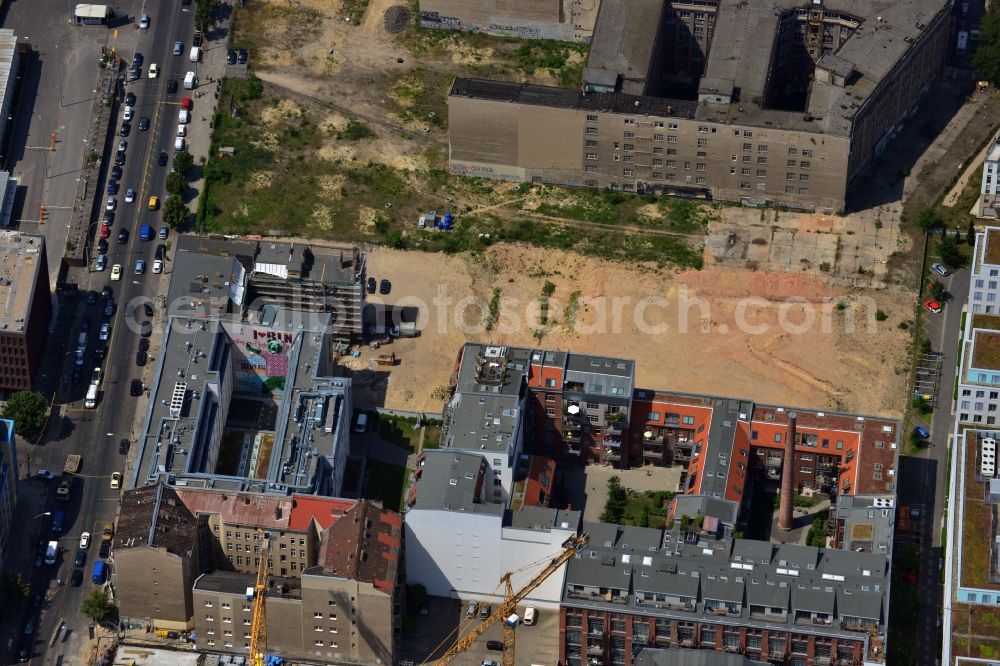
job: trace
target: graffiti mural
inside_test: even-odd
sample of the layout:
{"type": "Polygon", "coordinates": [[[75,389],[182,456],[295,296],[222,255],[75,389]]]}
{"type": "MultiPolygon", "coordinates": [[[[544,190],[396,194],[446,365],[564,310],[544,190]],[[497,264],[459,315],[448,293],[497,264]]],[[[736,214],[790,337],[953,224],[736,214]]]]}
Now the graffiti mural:
{"type": "Polygon", "coordinates": [[[242,393],[255,394],[264,393],[279,398],[283,396],[289,365],[288,357],[294,342],[294,334],[288,332],[252,329],[241,326],[232,337],[235,360],[234,369],[234,390],[242,393]]]}

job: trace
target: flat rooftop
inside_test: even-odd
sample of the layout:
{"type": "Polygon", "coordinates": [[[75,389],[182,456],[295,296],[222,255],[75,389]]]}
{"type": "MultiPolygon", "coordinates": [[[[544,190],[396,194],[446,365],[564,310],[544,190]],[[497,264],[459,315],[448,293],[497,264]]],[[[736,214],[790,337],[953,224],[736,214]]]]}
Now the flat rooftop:
{"type": "Polygon", "coordinates": [[[14,231],[0,232],[0,333],[24,333],[32,295],[39,279],[48,279],[48,275],[41,275],[40,270],[43,261],[45,249],[43,237],[24,234],[14,231]]]}
{"type": "Polygon", "coordinates": [[[972,368],[987,370],[1000,370],[1000,332],[984,330],[978,330],[973,332],[973,350],[971,364],[972,368]]]}
{"type": "Polygon", "coordinates": [[[502,515],[504,508],[502,504],[479,500],[485,493],[483,487],[486,462],[482,455],[475,453],[455,452],[444,450],[427,450],[419,470],[421,475],[411,492],[411,507],[423,510],[445,510],[502,515]]]}
{"type": "MultiPolygon", "coordinates": [[[[587,63],[587,70],[602,70],[623,77],[623,92],[640,95],[644,93],[664,9],[665,0],[601,0],[587,63]]],[[[588,79],[588,71],[583,78],[588,79]]]]}

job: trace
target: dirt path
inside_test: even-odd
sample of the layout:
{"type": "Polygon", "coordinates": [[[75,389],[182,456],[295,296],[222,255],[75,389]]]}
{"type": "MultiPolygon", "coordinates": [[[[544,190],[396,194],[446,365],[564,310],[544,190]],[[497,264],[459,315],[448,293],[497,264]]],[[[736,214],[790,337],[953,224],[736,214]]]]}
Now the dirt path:
{"type": "Polygon", "coordinates": [[[443,148],[447,148],[447,142],[435,139],[425,134],[411,131],[391,122],[361,112],[353,108],[334,103],[306,92],[305,90],[316,90],[315,83],[294,77],[269,71],[258,71],[257,75],[261,80],[280,90],[287,96],[307,101],[347,116],[357,118],[366,122],[399,134],[411,139],[431,144],[443,148]]]}

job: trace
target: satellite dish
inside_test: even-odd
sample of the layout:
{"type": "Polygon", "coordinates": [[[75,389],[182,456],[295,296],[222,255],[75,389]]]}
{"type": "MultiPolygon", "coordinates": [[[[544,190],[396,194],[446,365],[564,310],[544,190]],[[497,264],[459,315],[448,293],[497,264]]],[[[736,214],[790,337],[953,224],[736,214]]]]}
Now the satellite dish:
{"type": "Polygon", "coordinates": [[[572,414],[574,415],[579,413],[580,409],[581,408],[577,405],[570,405],[567,409],[568,413],[572,414]]]}

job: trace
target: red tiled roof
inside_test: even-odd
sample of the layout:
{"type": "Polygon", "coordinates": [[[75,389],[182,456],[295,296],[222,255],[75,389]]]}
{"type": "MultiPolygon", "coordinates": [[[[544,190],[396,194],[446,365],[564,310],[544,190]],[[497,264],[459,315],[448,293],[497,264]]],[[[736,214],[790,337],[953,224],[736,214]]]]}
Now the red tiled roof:
{"type": "Polygon", "coordinates": [[[392,593],[398,577],[399,553],[401,547],[402,523],[400,515],[367,501],[362,501],[349,509],[325,531],[320,561],[325,573],[372,584],[378,589],[388,594],[392,593]]]}
{"type": "Polygon", "coordinates": [[[332,525],[349,510],[357,504],[357,500],[313,496],[297,494],[292,496],[292,505],[289,529],[299,531],[306,531],[314,518],[321,530],[325,530],[332,525]]]}

